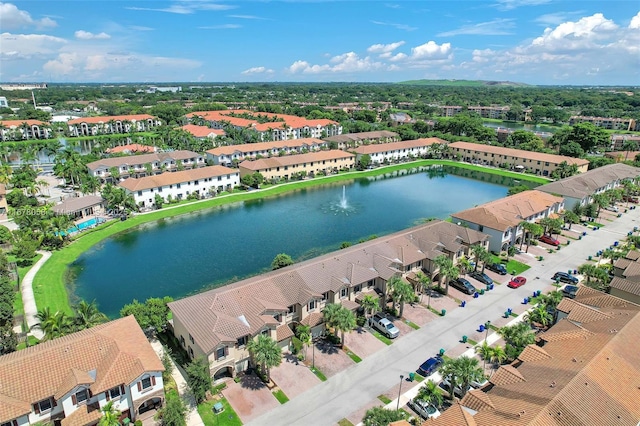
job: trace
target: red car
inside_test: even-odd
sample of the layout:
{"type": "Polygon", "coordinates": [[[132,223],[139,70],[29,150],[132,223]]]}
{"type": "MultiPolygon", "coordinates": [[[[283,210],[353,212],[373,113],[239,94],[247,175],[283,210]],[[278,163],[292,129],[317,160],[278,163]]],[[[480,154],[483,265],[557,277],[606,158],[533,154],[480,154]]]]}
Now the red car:
{"type": "Polygon", "coordinates": [[[546,243],[553,246],[559,246],[560,244],[559,240],[555,239],[550,236],[546,235],[544,235],[539,238],[539,241],[546,243]]]}
{"type": "Polygon", "coordinates": [[[526,283],[526,278],[521,276],[517,276],[512,279],[507,285],[508,287],[513,288],[518,288],[522,286],[526,283]]]}

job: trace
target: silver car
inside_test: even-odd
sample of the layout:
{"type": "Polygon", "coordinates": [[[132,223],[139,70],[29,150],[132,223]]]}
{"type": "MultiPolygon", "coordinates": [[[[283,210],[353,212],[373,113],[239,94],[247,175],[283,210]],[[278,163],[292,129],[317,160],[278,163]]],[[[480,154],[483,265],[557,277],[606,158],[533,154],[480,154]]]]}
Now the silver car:
{"type": "Polygon", "coordinates": [[[426,419],[439,417],[441,413],[439,411],[434,405],[428,403],[423,400],[414,398],[409,403],[412,409],[422,417],[426,419]]]}

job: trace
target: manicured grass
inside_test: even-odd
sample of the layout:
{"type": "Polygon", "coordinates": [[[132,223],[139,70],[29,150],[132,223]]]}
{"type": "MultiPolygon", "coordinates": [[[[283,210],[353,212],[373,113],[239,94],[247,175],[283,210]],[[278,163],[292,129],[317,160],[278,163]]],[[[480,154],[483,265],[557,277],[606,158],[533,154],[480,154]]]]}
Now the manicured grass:
{"type": "Polygon", "coordinates": [[[390,403],[392,400],[385,395],[379,395],[377,398],[385,404],[385,405],[390,403]]]}
{"type": "MultiPolygon", "coordinates": [[[[530,268],[530,266],[511,258],[506,264],[503,263],[507,269],[509,274],[517,275],[522,273],[530,268]]],[[[493,255],[493,263],[502,263],[500,256],[493,255]]]]}
{"type": "Polygon", "coordinates": [[[583,223],[588,226],[604,227],[604,224],[600,224],[602,223],[588,221],[583,223]]]}
{"type": "Polygon", "coordinates": [[[476,346],[478,343],[478,342],[472,339],[468,339],[467,342],[469,344],[472,346],[476,346]]]}
{"type": "Polygon", "coordinates": [[[496,326],[492,324],[491,325],[490,323],[489,328],[496,332],[500,331],[499,330],[499,327],[496,326]]]}
{"type": "Polygon", "coordinates": [[[39,341],[35,336],[29,335],[27,337],[28,340],[24,342],[18,344],[17,349],[18,350],[24,349],[31,346],[34,346],[39,343],[39,341]]]}
{"type": "Polygon", "coordinates": [[[222,383],[218,385],[213,387],[212,386],[211,393],[214,395],[219,393],[227,387],[226,383],[222,383]]]}
{"type": "Polygon", "coordinates": [[[349,357],[356,363],[360,363],[362,360],[359,356],[354,353],[345,346],[344,349],[344,350],[349,357]]]}
{"type": "Polygon", "coordinates": [[[327,380],[327,377],[316,367],[310,367],[310,370],[323,382],[327,380]]]}
{"type": "Polygon", "coordinates": [[[338,426],[355,426],[350,421],[345,418],[343,418],[338,422],[338,426]]]}
{"type": "Polygon", "coordinates": [[[513,312],[509,315],[512,317],[517,318],[518,316],[519,315],[513,312]]]}
{"type": "MultiPolygon", "coordinates": [[[[14,316],[20,316],[24,315],[24,308],[21,294],[20,289],[16,294],[14,301],[14,316]]],[[[18,274],[20,283],[22,283],[24,277],[27,273],[37,261],[41,259],[42,255],[37,253],[33,260],[32,265],[25,267],[18,267],[18,274]]],[[[16,262],[16,258],[12,255],[8,255],[7,258],[9,262],[16,262]]]]}
{"type": "Polygon", "coordinates": [[[419,374],[415,374],[414,379],[416,382],[420,383],[425,380],[425,377],[424,377],[419,374]]]}
{"type": "Polygon", "coordinates": [[[181,205],[172,205],[156,211],[136,215],[124,221],[112,221],[80,234],[66,247],[53,253],[51,258],[46,262],[35,277],[33,286],[37,308],[41,309],[48,306],[52,311],[61,311],[71,315],[72,312],[65,284],[65,276],[68,266],[84,252],[104,239],[142,224],[173,216],[190,213],[231,203],[259,199],[313,186],[387,174],[402,170],[433,165],[445,165],[484,172],[544,184],[550,181],[541,177],[446,160],[421,160],[377,168],[372,170],[340,173],[336,175],[286,183],[248,192],[235,192],[231,194],[181,205]]]}
{"type": "Polygon", "coordinates": [[[371,329],[371,332],[374,336],[387,345],[391,345],[393,342],[385,336],[382,335],[382,334],[375,330],[371,329]]]}
{"type": "Polygon", "coordinates": [[[276,391],[272,392],[275,397],[280,403],[280,404],[284,404],[289,401],[289,399],[284,392],[280,389],[279,389],[276,391]]]}
{"type": "Polygon", "coordinates": [[[241,426],[242,423],[238,416],[225,398],[218,401],[214,400],[205,402],[198,405],[198,412],[202,419],[205,426],[241,426]],[[220,414],[214,414],[212,407],[216,402],[222,402],[224,409],[220,414]]]}
{"type": "Polygon", "coordinates": [[[411,321],[407,320],[403,321],[412,328],[416,330],[420,329],[420,326],[416,324],[411,321]]]}

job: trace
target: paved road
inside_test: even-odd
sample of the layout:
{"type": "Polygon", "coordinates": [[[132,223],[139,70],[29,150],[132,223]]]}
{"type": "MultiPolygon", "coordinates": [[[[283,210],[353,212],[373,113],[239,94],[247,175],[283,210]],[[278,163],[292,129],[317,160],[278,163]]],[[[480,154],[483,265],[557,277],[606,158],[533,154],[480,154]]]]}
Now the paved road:
{"type": "Polygon", "coordinates": [[[570,245],[562,248],[560,252],[546,256],[543,262],[534,261],[531,268],[523,274],[528,280],[527,285],[515,290],[502,285],[462,308],[457,309],[398,340],[386,349],[379,351],[355,365],[284,404],[252,421],[248,425],[334,425],[339,421],[385,392],[399,381],[399,375],[414,371],[427,358],[437,353],[440,348],[450,348],[456,346],[461,336],[469,333],[483,323],[500,317],[508,307],[516,306],[534,290],[542,289],[552,283],[550,279],[554,272],[575,269],[586,261],[587,255],[594,255],[596,251],[612,245],[614,241],[623,239],[629,231],[640,224],[640,210],[633,210],[612,222],[606,222],[606,226],[596,231],[590,231],[581,241],[572,241],[570,245]]]}
{"type": "Polygon", "coordinates": [[[35,301],[34,293],[32,288],[33,280],[42,265],[51,257],[51,253],[47,251],[38,251],[38,253],[42,254],[42,258],[27,272],[21,284],[22,289],[21,293],[23,304],[26,321],[32,335],[41,340],[44,336],[44,334],[40,328],[36,326],[39,322],[37,315],[37,307],[35,301]]]}

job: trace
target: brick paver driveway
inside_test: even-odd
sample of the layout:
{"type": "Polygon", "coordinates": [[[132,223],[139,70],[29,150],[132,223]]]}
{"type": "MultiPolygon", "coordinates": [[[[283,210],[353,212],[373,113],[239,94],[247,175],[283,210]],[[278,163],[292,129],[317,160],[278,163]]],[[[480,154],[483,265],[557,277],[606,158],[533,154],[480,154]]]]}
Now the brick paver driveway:
{"type": "Polygon", "coordinates": [[[386,347],[387,345],[381,341],[363,327],[358,327],[357,329],[345,335],[345,344],[353,353],[357,354],[360,358],[364,358],[386,347]]]}
{"type": "Polygon", "coordinates": [[[243,377],[239,384],[232,380],[227,382],[227,388],[222,391],[223,394],[239,416],[243,423],[246,423],[253,419],[262,415],[280,405],[268,387],[254,374],[248,374],[243,377]]]}
{"type": "MultiPolygon", "coordinates": [[[[315,366],[328,378],[341,372],[354,365],[355,363],[345,352],[336,346],[322,341],[320,341],[315,344],[315,366]]],[[[310,349],[308,362],[312,361],[313,353],[313,349],[310,349]]]]}
{"type": "MultiPolygon", "coordinates": [[[[439,317],[424,307],[416,303],[412,305],[408,304],[405,305],[403,314],[405,318],[422,327],[431,321],[439,317]]],[[[423,296],[423,300],[426,304],[426,297],[423,296]]]]}
{"type": "MultiPolygon", "coordinates": [[[[271,378],[282,391],[291,399],[311,388],[320,382],[316,375],[305,365],[295,357],[290,354],[286,354],[280,366],[271,369],[271,378]]],[[[307,351],[307,357],[312,357],[312,350],[310,347],[307,351]]]]}

